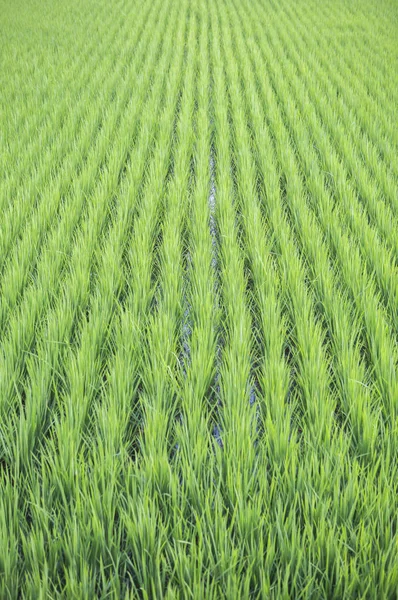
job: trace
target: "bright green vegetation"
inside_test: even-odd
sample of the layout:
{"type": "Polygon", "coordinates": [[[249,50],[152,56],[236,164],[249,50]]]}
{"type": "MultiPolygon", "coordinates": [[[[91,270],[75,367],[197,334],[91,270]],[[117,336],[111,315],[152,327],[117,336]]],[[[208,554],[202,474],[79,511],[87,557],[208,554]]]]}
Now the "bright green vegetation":
{"type": "Polygon", "coordinates": [[[398,598],[398,4],[393,0],[21,0],[0,0],[0,598],[144,598],[236,598],[398,598]]]}

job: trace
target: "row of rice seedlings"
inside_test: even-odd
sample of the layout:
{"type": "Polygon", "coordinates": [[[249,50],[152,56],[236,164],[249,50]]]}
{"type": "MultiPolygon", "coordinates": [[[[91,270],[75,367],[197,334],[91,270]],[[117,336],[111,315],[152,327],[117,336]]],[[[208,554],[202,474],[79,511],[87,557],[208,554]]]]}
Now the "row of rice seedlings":
{"type": "MultiPolygon", "coordinates": [[[[209,37],[208,20],[201,4],[197,8],[196,17],[198,21],[198,42],[195,97],[197,104],[194,125],[194,148],[193,157],[194,177],[189,218],[187,224],[188,250],[190,262],[187,267],[187,302],[189,307],[190,329],[187,339],[188,353],[184,370],[178,379],[178,397],[181,413],[181,422],[175,426],[178,449],[177,459],[181,473],[181,484],[188,501],[196,511],[200,510],[203,497],[211,487],[212,477],[212,470],[208,460],[211,453],[210,438],[210,430],[212,386],[216,370],[216,332],[218,317],[215,301],[216,275],[214,271],[214,252],[210,221],[212,208],[209,204],[211,178],[209,157],[211,153],[211,135],[209,117],[209,99],[210,80],[208,51],[209,37]]],[[[201,581],[196,581],[196,570],[188,559],[184,564],[190,575],[187,582],[180,581],[184,589],[192,589],[192,585],[201,585],[201,581]]]]}
{"type": "Polygon", "coordinates": [[[226,507],[233,512],[238,502],[245,502],[250,493],[255,459],[254,441],[255,411],[250,405],[252,330],[251,316],[247,304],[247,283],[244,271],[244,260],[240,246],[236,211],[238,207],[236,191],[233,181],[232,164],[233,139],[229,119],[229,105],[227,91],[230,84],[230,74],[227,68],[228,63],[223,38],[220,12],[217,6],[217,12],[211,11],[214,41],[213,50],[216,178],[217,201],[216,206],[216,216],[220,240],[220,260],[221,300],[224,316],[225,340],[221,356],[220,381],[221,421],[223,444],[223,452],[219,454],[219,465],[224,490],[226,507]]]}
{"type": "MultiPolygon", "coordinates": [[[[53,179],[46,183],[41,200],[35,212],[31,215],[26,230],[20,233],[21,237],[17,243],[2,275],[2,309],[1,320],[3,324],[14,309],[16,303],[20,302],[22,292],[41,257],[40,252],[45,244],[50,226],[60,217],[60,213],[68,208],[68,204],[73,198],[73,184],[71,187],[71,178],[74,174],[81,182],[81,186],[90,185],[91,178],[83,179],[85,172],[85,167],[94,168],[95,164],[92,159],[93,154],[98,156],[97,169],[101,168],[102,160],[106,153],[106,140],[111,138],[112,134],[116,129],[119,111],[125,110],[125,101],[129,98],[129,86],[123,86],[123,95],[115,99],[116,109],[112,111],[112,104],[103,116],[103,122],[104,130],[97,128],[101,121],[97,121],[102,111],[97,109],[92,110],[83,131],[82,142],[83,155],[78,152],[73,143],[70,156],[66,163],[67,168],[53,179]],[[114,116],[113,122],[108,116],[111,112],[114,116]],[[101,144],[101,154],[98,150],[96,144],[101,144]]],[[[106,94],[112,94],[121,83],[119,69],[109,82],[109,86],[102,81],[102,87],[106,94]]],[[[140,54],[136,55],[142,60],[145,55],[145,46],[140,54]]],[[[17,204],[24,205],[23,201],[17,204]]]]}
{"type": "MultiPolygon", "coordinates": [[[[322,173],[316,174],[317,162],[313,158],[308,165],[308,159],[314,151],[309,142],[305,144],[305,150],[299,150],[306,140],[302,133],[296,139],[297,146],[306,171],[306,183],[310,190],[319,201],[313,205],[329,242],[339,262],[339,273],[343,280],[345,288],[350,291],[352,297],[356,303],[360,318],[364,320],[368,349],[375,373],[374,379],[377,384],[379,394],[386,406],[387,414],[393,409],[394,400],[397,396],[396,391],[396,383],[394,361],[394,345],[386,320],[390,315],[390,311],[387,315],[379,305],[377,296],[362,259],[354,245],[355,241],[342,232],[337,217],[340,207],[331,203],[327,191],[322,183],[322,173]]],[[[295,125],[290,121],[293,134],[297,133],[297,128],[302,122],[297,115],[295,119],[295,125]]],[[[295,107],[291,98],[288,111],[286,108],[286,117],[290,116],[295,107]]],[[[279,93],[279,101],[283,107],[285,90],[279,93]]],[[[278,87],[284,86],[284,82],[275,74],[278,87]]]]}
{"type": "MultiPolygon", "coordinates": [[[[48,178],[48,174],[54,172],[65,153],[65,148],[75,140],[70,134],[74,122],[76,124],[87,109],[85,98],[92,98],[97,89],[92,83],[99,72],[112,58],[108,50],[110,44],[114,43],[122,23],[109,17],[109,21],[104,23],[106,32],[99,44],[96,38],[80,39],[79,49],[80,53],[72,64],[68,65],[68,70],[60,69],[59,88],[58,95],[54,91],[47,102],[40,98],[40,110],[35,111],[31,109],[31,99],[27,98],[21,109],[21,115],[16,121],[24,126],[24,131],[15,130],[7,135],[7,153],[4,153],[4,176],[0,183],[0,196],[3,208],[14,205],[15,193],[20,196],[26,185],[33,179],[38,186],[48,178]],[[52,163],[45,159],[50,156],[54,157],[52,163]],[[43,163],[48,168],[42,169],[43,163]],[[77,103],[81,110],[77,110],[77,103]]],[[[104,21],[104,15],[99,11],[98,16],[104,21]]],[[[10,107],[15,114],[15,103],[10,107]]],[[[27,74],[23,73],[26,81],[27,74]]],[[[45,87],[49,87],[48,81],[45,87]]],[[[52,91],[55,85],[51,85],[52,91]]],[[[79,137],[76,131],[75,137],[79,137]]]]}
{"type": "MultiPolygon", "coordinates": [[[[395,163],[396,151],[384,157],[388,163],[380,161],[380,150],[368,135],[368,126],[365,130],[353,110],[345,101],[342,92],[333,103],[333,120],[331,113],[331,105],[326,103],[316,104],[317,108],[322,108],[327,125],[336,132],[338,144],[347,158],[347,163],[352,174],[358,169],[369,182],[364,189],[371,184],[375,185],[379,199],[385,198],[380,208],[385,211],[384,202],[390,203],[395,213],[397,208],[396,179],[391,171],[391,162],[395,163]],[[347,152],[346,148],[349,143],[351,152],[347,152]],[[375,182],[371,181],[374,176],[375,182]]],[[[322,52],[317,51],[317,44],[313,37],[306,39],[304,33],[310,24],[295,23],[295,28],[290,29],[292,15],[288,13],[290,19],[286,21],[286,26],[297,45],[284,46],[287,51],[292,51],[298,59],[295,63],[299,69],[300,74],[308,80],[307,90],[312,93],[313,98],[318,98],[321,91],[324,97],[330,98],[337,94],[338,89],[345,91],[347,78],[343,76],[336,80],[336,65],[331,63],[328,54],[328,47],[322,48],[322,52]],[[310,70],[312,75],[316,75],[316,88],[309,76],[310,70]]],[[[383,227],[389,227],[386,218],[383,222],[383,227]]],[[[374,210],[378,211],[378,203],[373,205],[374,210]]],[[[380,129],[376,139],[380,140],[380,129]]],[[[361,174],[357,185],[361,185],[361,174]]],[[[279,17],[283,23],[283,13],[279,17]]]]}
{"type": "MultiPolygon", "coordinates": [[[[302,81],[297,78],[293,69],[288,64],[284,64],[284,70],[288,76],[290,87],[297,91],[297,100],[300,104],[302,112],[305,116],[305,123],[309,125],[309,144],[316,142],[318,149],[318,160],[324,172],[329,172],[334,182],[330,184],[341,209],[341,222],[346,222],[354,237],[359,239],[363,252],[364,261],[369,262],[370,273],[375,272],[376,280],[380,287],[383,294],[383,299],[392,318],[393,325],[395,328],[398,302],[398,289],[394,272],[397,245],[394,224],[390,216],[381,209],[382,203],[377,200],[373,200],[367,204],[372,214],[384,214],[384,223],[389,223],[388,231],[384,229],[380,232],[380,221],[377,227],[371,227],[368,217],[362,207],[359,198],[364,199],[364,192],[358,197],[350,182],[345,166],[348,161],[342,162],[335,152],[323,130],[322,124],[316,114],[315,105],[308,101],[306,90],[303,86],[302,81]],[[381,242],[379,232],[384,234],[381,242]]],[[[303,155],[308,165],[307,172],[313,174],[314,164],[317,156],[312,148],[311,153],[306,151],[303,155]]],[[[294,122],[295,118],[293,113],[295,106],[290,103],[285,110],[294,122]]],[[[275,50],[281,61],[286,44],[275,50]]],[[[375,190],[370,187],[367,194],[367,198],[373,198],[375,190]]],[[[364,187],[368,190],[368,182],[363,181],[362,192],[364,187]]],[[[321,103],[320,96],[317,95],[317,105],[321,103]]],[[[310,177],[318,181],[321,177],[310,177]]],[[[352,153],[350,145],[347,151],[352,153]]],[[[286,94],[289,87],[285,86],[286,94]]],[[[272,30],[269,38],[272,40],[272,30]]]]}
{"type": "MultiPolygon", "coordinates": [[[[83,227],[82,231],[89,235],[91,246],[96,237],[91,237],[94,232],[100,233],[107,216],[107,202],[118,185],[118,175],[120,168],[113,174],[113,179],[102,178],[96,185],[96,189],[91,190],[98,166],[95,160],[87,162],[87,168],[81,172],[81,177],[74,182],[71,205],[65,207],[46,247],[38,267],[35,281],[30,285],[19,308],[9,320],[8,333],[4,339],[3,350],[4,369],[2,371],[1,387],[2,391],[1,396],[3,403],[15,395],[19,378],[26,356],[24,351],[31,349],[36,327],[36,319],[40,313],[44,318],[45,305],[55,296],[60,282],[59,275],[66,266],[68,254],[78,240],[74,239],[76,226],[82,214],[82,209],[86,194],[92,194],[92,198],[86,207],[85,217],[91,212],[91,219],[87,221],[96,225],[92,225],[93,229],[83,227]]],[[[119,140],[113,147],[109,145],[109,135],[114,129],[119,114],[111,106],[107,121],[96,146],[92,150],[93,159],[97,157],[104,163],[109,159],[112,150],[121,167],[124,163],[125,155],[129,145],[129,138],[124,137],[124,149],[119,140]]],[[[132,114],[125,108],[126,124],[132,114]]],[[[92,257],[91,252],[84,252],[81,259],[92,257]]],[[[81,284],[86,280],[83,276],[81,284]]],[[[124,106],[122,102],[119,111],[124,106]]]]}
{"type": "Polygon", "coordinates": [[[219,410],[221,406],[220,389],[220,373],[222,349],[224,345],[224,316],[221,296],[220,247],[221,241],[219,227],[217,219],[217,202],[216,161],[216,141],[214,103],[214,71],[212,54],[213,50],[213,17],[206,2],[205,9],[208,21],[209,35],[207,52],[209,68],[209,105],[210,149],[209,157],[210,177],[210,188],[208,202],[210,211],[209,228],[212,241],[212,248],[213,252],[212,263],[215,278],[214,301],[217,317],[215,364],[215,373],[209,400],[211,411],[212,434],[213,438],[212,445],[216,444],[223,449],[223,444],[219,410]]]}
{"type": "MultiPolygon", "coordinates": [[[[326,250],[323,243],[321,234],[315,234],[313,220],[308,212],[296,210],[292,204],[292,217],[298,219],[297,228],[308,258],[307,268],[311,270],[313,284],[317,286],[320,294],[317,298],[318,303],[322,303],[328,322],[333,322],[331,341],[334,351],[332,355],[337,362],[335,367],[338,386],[338,398],[351,422],[355,432],[354,445],[358,445],[358,450],[361,454],[374,441],[377,430],[374,426],[374,419],[366,420],[369,427],[364,427],[365,417],[369,416],[366,408],[369,404],[367,387],[359,387],[361,381],[366,386],[366,380],[358,353],[358,349],[356,345],[359,334],[359,327],[353,318],[352,312],[347,305],[343,298],[336,294],[336,286],[326,250]]],[[[254,131],[258,132],[259,140],[264,139],[264,126],[258,104],[248,108],[251,115],[254,131]]],[[[255,98],[255,83],[252,78],[245,82],[245,87],[248,91],[248,98],[255,98]]],[[[294,171],[289,174],[294,177],[293,184],[294,189],[303,193],[301,183],[294,171]]],[[[242,54],[244,49],[239,38],[236,43],[242,54]]],[[[297,206],[303,206],[297,202],[297,206]]]]}
{"type": "Polygon", "coordinates": [[[164,200],[165,206],[162,221],[162,236],[159,242],[159,254],[157,262],[158,277],[154,308],[146,324],[147,336],[144,352],[144,368],[142,374],[142,388],[140,396],[140,404],[143,416],[143,427],[140,443],[139,467],[149,492],[164,494],[168,490],[169,461],[174,455],[174,422],[179,409],[177,405],[177,381],[180,375],[181,364],[178,359],[182,318],[183,284],[186,222],[188,210],[191,202],[191,174],[193,146],[193,127],[195,62],[194,58],[197,44],[197,20],[191,8],[187,11],[187,37],[185,51],[185,62],[180,94],[173,152],[169,159],[172,163],[173,167],[165,192],[164,200]]]}
{"type": "MultiPolygon", "coordinates": [[[[382,66],[386,64],[385,58],[376,68],[374,62],[376,46],[365,42],[366,38],[361,39],[360,49],[355,48],[355,36],[344,36],[348,48],[342,53],[339,45],[342,39],[342,35],[336,36],[325,35],[318,31],[321,16],[318,11],[314,11],[314,5],[302,6],[300,12],[296,11],[293,17],[299,28],[301,21],[305,20],[304,27],[306,31],[311,30],[313,39],[317,41],[315,52],[320,57],[325,57],[325,63],[333,64],[333,68],[325,66],[336,85],[340,97],[346,101],[363,128],[380,149],[381,157],[397,176],[398,172],[395,158],[398,139],[394,125],[394,103],[389,96],[383,93],[388,89],[390,95],[393,88],[390,84],[393,70],[390,66],[388,80],[381,84],[379,79],[382,66]],[[370,60],[365,61],[364,57],[368,44],[371,49],[370,60]],[[391,111],[385,111],[386,107],[391,107],[391,111]],[[372,88],[377,81],[377,89],[372,88]]],[[[331,17],[330,22],[338,27],[341,20],[341,11],[345,7],[341,5],[339,11],[331,17]]],[[[366,17],[362,22],[362,26],[367,21],[366,17]]]]}

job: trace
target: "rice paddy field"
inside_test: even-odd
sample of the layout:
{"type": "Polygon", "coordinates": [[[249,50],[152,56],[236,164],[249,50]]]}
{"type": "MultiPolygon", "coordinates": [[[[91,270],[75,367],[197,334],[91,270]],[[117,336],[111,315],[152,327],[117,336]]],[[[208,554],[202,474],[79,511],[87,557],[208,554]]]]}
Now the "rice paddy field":
{"type": "Polygon", "coordinates": [[[398,5],[394,0],[13,0],[0,0],[0,598],[43,600],[53,598],[232,599],[397,599],[398,593],[398,5]]]}

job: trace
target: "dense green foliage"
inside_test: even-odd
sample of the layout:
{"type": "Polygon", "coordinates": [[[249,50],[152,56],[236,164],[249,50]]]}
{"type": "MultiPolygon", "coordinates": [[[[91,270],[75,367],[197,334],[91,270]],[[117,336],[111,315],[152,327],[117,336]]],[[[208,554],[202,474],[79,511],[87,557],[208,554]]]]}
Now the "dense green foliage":
{"type": "Polygon", "coordinates": [[[397,598],[398,580],[398,274],[398,4],[393,0],[0,0],[0,598],[231,598],[397,598]]]}

